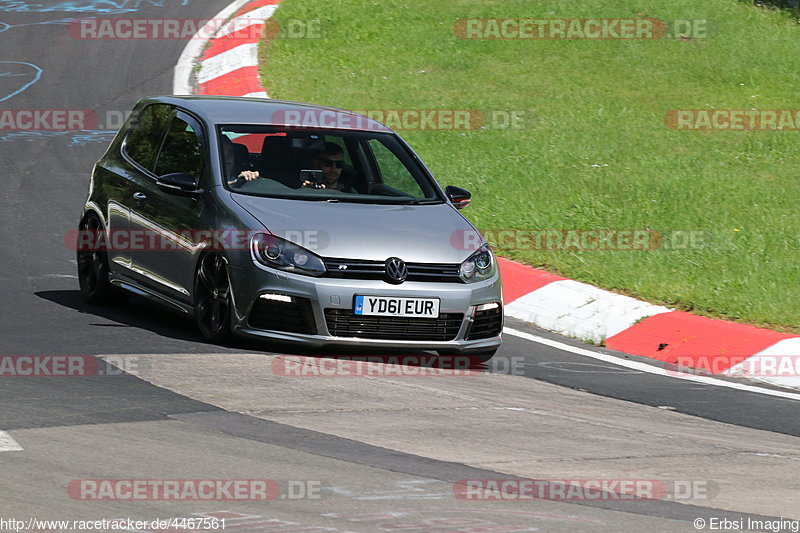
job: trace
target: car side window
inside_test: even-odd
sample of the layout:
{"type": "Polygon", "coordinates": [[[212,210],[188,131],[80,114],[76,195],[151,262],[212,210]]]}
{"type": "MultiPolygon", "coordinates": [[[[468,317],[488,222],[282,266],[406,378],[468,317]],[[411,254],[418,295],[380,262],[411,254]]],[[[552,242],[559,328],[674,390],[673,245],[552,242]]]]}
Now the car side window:
{"type": "Polygon", "coordinates": [[[199,181],[202,177],[205,164],[204,149],[204,144],[196,126],[178,116],[173,119],[166,136],[155,167],[155,175],[160,176],[172,173],[189,173],[199,181]]]}
{"type": "Polygon", "coordinates": [[[147,107],[140,112],[134,128],[128,135],[125,142],[125,151],[130,158],[147,170],[152,171],[165,129],[174,111],[171,105],[159,104],[154,104],[147,107]]]}
{"type": "Polygon", "coordinates": [[[377,139],[370,139],[368,143],[374,157],[382,183],[409,196],[420,198],[426,197],[416,180],[398,157],[393,154],[391,150],[377,139]]]}

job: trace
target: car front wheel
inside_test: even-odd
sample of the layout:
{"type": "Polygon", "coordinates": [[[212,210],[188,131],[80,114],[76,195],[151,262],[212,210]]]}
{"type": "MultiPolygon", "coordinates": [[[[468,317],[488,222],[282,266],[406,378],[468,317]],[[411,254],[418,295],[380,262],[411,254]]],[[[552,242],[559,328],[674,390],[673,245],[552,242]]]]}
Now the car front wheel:
{"type": "Polygon", "coordinates": [[[204,256],[201,260],[195,276],[195,320],[202,335],[208,340],[215,343],[222,343],[230,337],[231,309],[231,289],[225,261],[219,253],[212,253],[204,256]]]}

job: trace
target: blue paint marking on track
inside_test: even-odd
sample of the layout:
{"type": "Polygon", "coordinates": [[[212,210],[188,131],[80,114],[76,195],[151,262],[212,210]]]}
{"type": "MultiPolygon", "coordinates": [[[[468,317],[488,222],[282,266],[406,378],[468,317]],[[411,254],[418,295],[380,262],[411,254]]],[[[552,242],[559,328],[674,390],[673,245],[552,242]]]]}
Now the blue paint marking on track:
{"type": "Polygon", "coordinates": [[[83,130],[74,134],[71,140],[71,144],[74,145],[85,146],[91,143],[98,142],[109,144],[114,138],[118,132],[115,130],[83,130]]]}
{"type": "Polygon", "coordinates": [[[69,18],[60,19],[49,21],[28,23],[16,24],[9,24],[4,22],[0,22],[0,34],[10,29],[19,27],[39,25],[47,25],[62,24],[67,25],[75,19],[69,18]]]}
{"type": "Polygon", "coordinates": [[[4,73],[2,66],[5,65],[24,65],[32,68],[34,72],[31,80],[18,89],[5,96],[0,95],[0,102],[7,100],[21,93],[37,82],[38,82],[42,75],[43,71],[40,67],[30,63],[14,61],[0,61],[0,78],[26,76],[26,74],[5,70],[4,73]]]}
{"type": "Polygon", "coordinates": [[[87,0],[63,1],[50,5],[37,2],[30,2],[26,0],[0,0],[0,11],[13,12],[53,12],[57,11],[79,13],[90,12],[110,14],[128,13],[137,11],[144,5],[163,7],[168,4],[178,2],[183,6],[188,6],[191,0],[87,0]]]}
{"type": "Polygon", "coordinates": [[[111,142],[118,131],[104,130],[81,130],[79,131],[20,131],[10,132],[0,136],[0,142],[13,141],[37,141],[52,137],[71,135],[70,145],[75,146],[84,146],[96,142],[107,143],[111,142]]]}

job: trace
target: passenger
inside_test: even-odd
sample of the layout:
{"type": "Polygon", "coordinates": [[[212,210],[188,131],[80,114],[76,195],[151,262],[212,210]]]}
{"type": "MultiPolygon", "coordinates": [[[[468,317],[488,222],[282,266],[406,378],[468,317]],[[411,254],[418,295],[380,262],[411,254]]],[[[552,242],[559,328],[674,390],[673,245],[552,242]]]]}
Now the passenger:
{"type": "MultiPolygon", "coordinates": [[[[315,154],[313,161],[316,169],[324,171],[323,181],[320,185],[320,188],[335,189],[343,192],[352,193],[358,192],[341,179],[344,166],[343,150],[338,144],[331,142],[326,142],[324,150],[315,154]]],[[[301,187],[310,187],[315,184],[310,181],[304,181],[301,187]]]]}
{"type": "Polygon", "coordinates": [[[224,176],[230,186],[239,186],[246,182],[259,178],[259,171],[243,170],[247,165],[247,161],[242,159],[242,157],[237,157],[236,148],[231,139],[224,135],[221,135],[224,166],[224,176]]]}

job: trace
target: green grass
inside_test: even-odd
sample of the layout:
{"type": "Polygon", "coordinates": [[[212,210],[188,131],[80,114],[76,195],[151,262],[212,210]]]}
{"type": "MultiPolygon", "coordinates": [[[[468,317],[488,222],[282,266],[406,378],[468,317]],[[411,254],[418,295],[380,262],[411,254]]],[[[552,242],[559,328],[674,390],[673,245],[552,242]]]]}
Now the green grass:
{"type": "Polygon", "coordinates": [[[501,255],[602,287],[702,314],[800,333],[800,132],[689,132],[666,129],[663,118],[669,109],[800,109],[800,26],[785,12],[762,9],[737,0],[506,0],[396,1],[336,0],[285,0],[276,14],[277,21],[324,18],[325,39],[279,39],[262,49],[262,77],[270,96],[353,109],[433,109],[528,110],[536,119],[521,130],[502,130],[401,132],[443,184],[460,185],[473,191],[473,204],[464,212],[479,229],[551,229],[600,228],[704,231],[709,245],[689,250],[576,252],[499,249],[501,255]],[[454,20],[471,17],[712,19],[713,38],[686,40],[462,40],[453,35],[454,20]]]}

